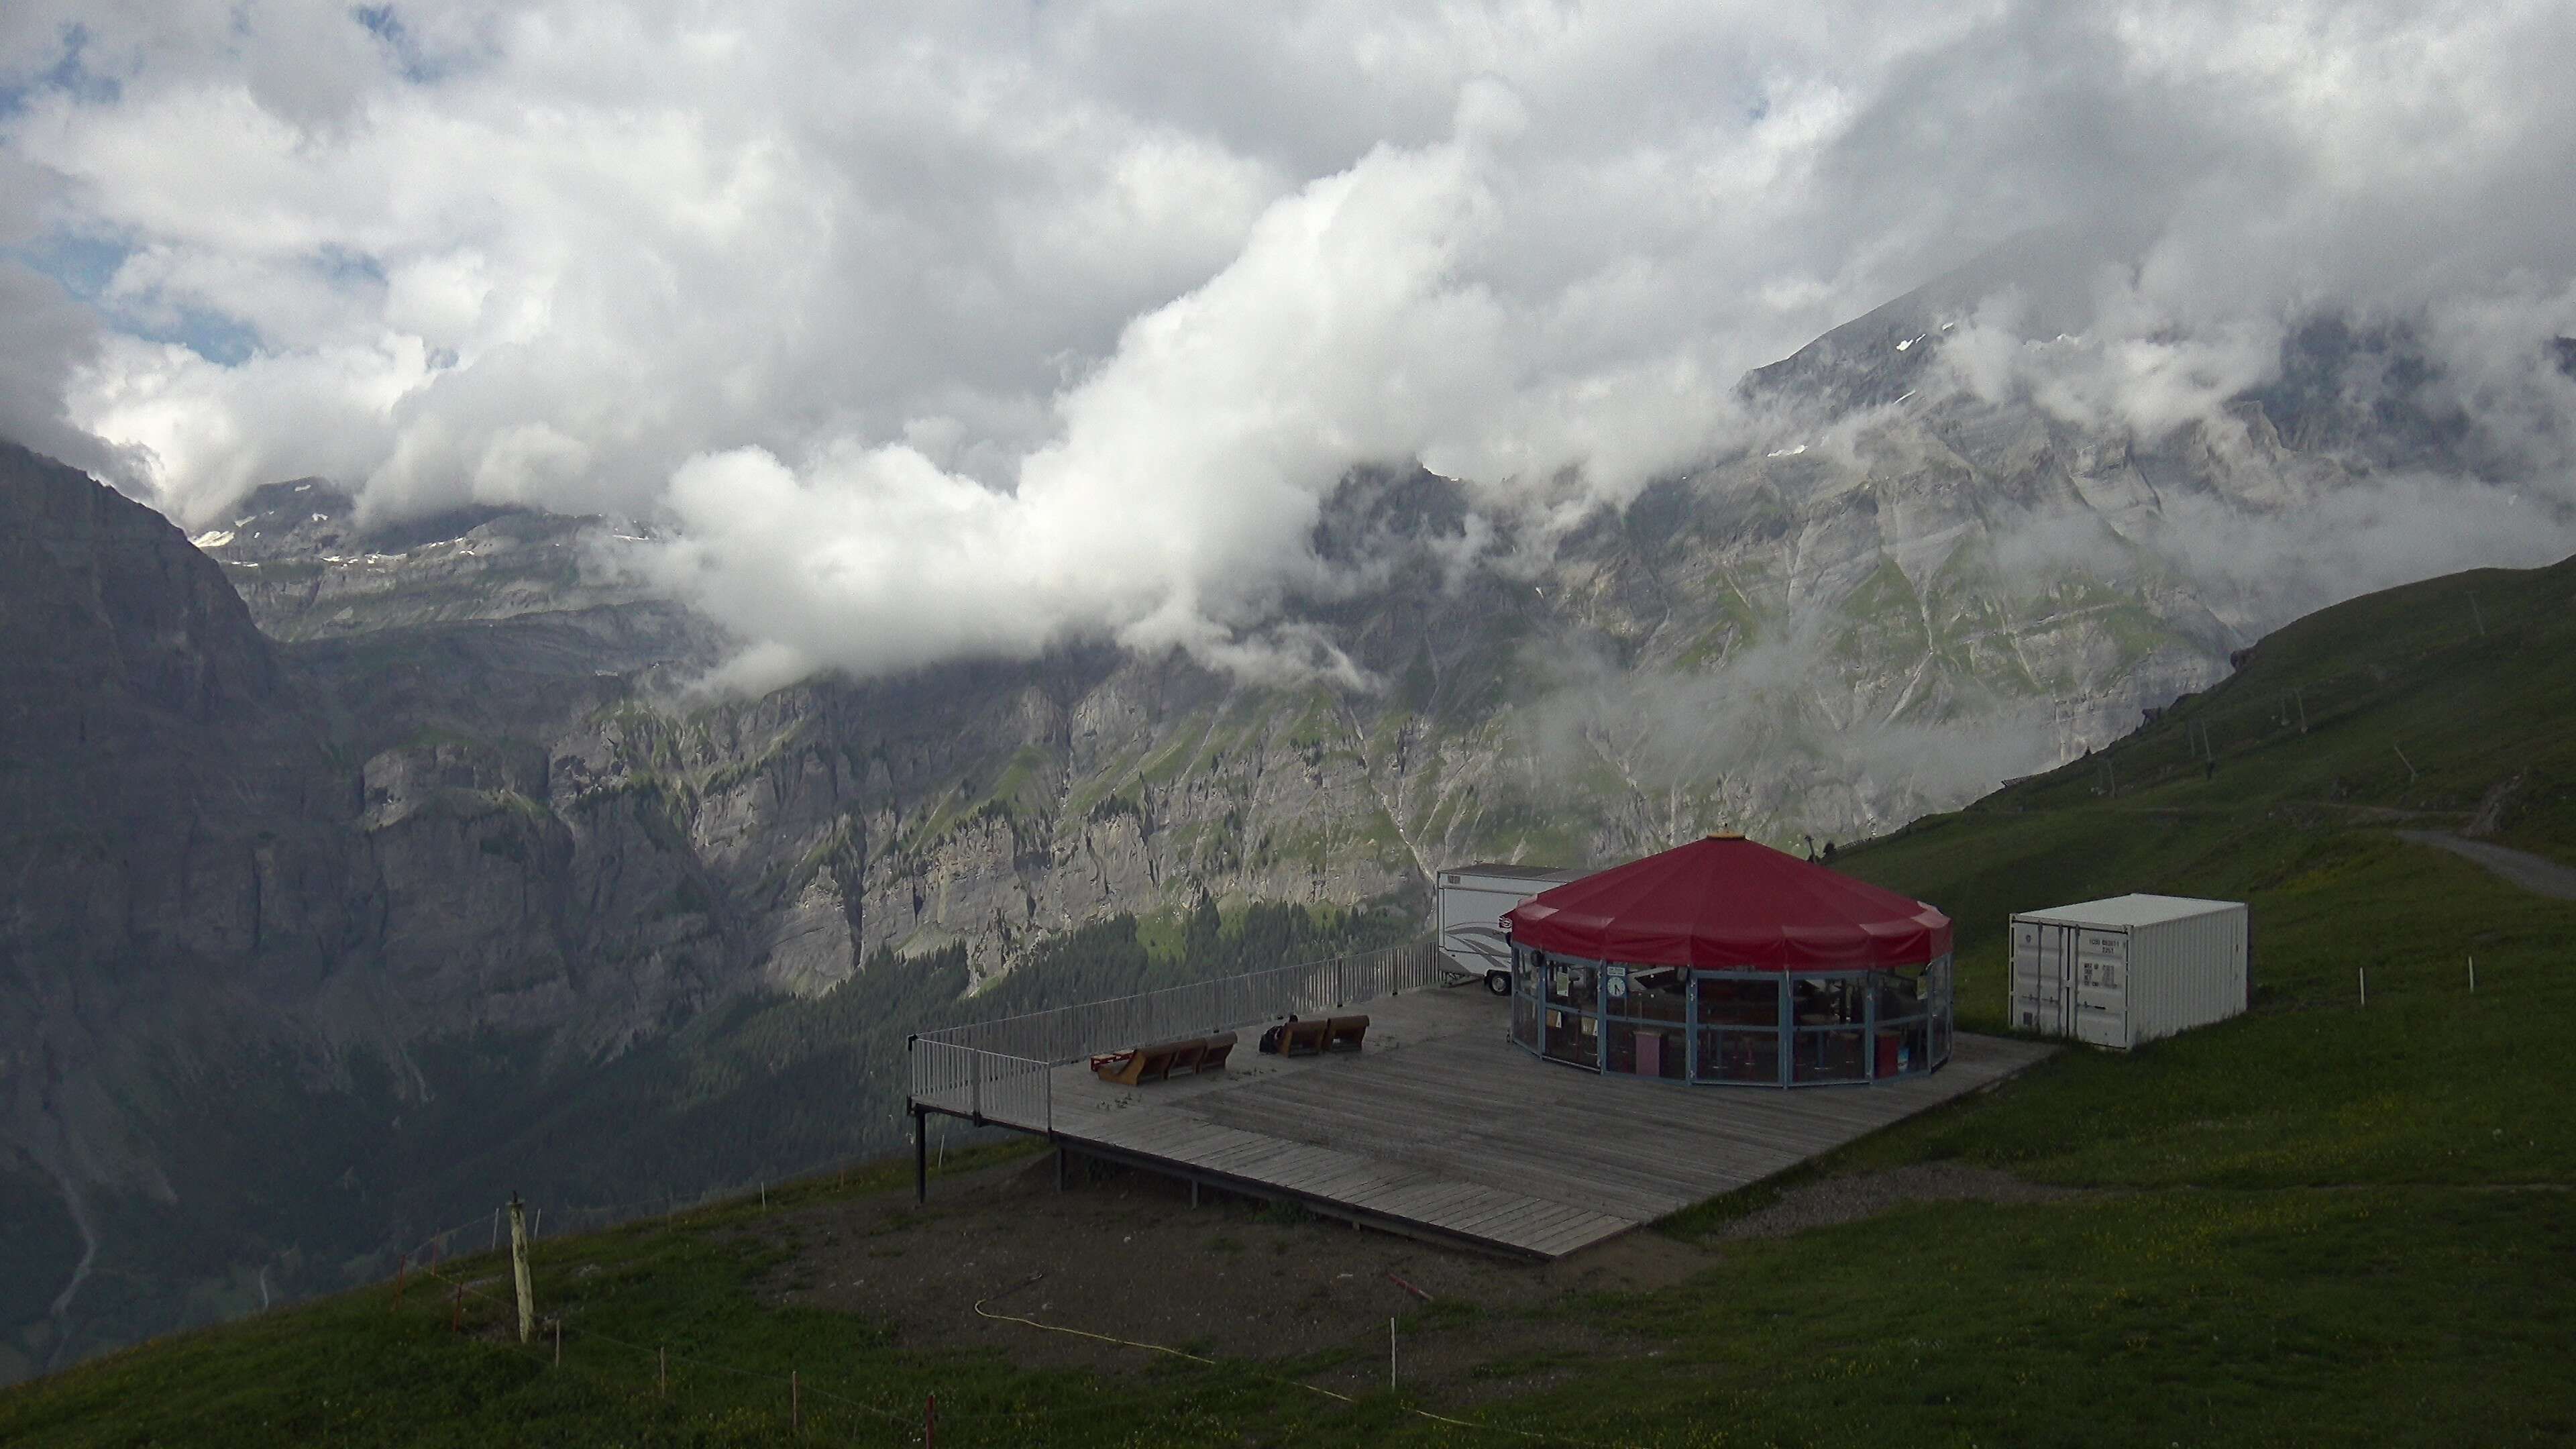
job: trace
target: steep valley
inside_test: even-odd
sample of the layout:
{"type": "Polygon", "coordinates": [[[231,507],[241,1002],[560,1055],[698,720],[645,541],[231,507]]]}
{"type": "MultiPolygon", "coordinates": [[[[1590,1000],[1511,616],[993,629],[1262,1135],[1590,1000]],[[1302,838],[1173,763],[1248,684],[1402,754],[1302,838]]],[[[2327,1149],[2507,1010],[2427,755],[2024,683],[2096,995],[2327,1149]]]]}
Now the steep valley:
{"type": "Polygon", "coordinates": [[[146,508],[39,456],[0,446],[0,972],[0,1378],[388,1271],[399,1250],[518,1189],[556,1205],[635,1206],[891,1146],[904,1034],[982,990],[1022,1005],[1380,940],[1420,915],[1428,873],[1462,857],[1602,863],[1730,824],[1780,843],[1874,835],[2111,742],[2310,600],[2219,587],[2155,545],[2158,522],[2187,505],[2271,518],[2448,447],[2440,416],[2351,419],[2338,378],[2385,340],[2314,330],[2293,336],[2276,387],[2152,438],[1945,386],[1934,360],[1945,294],[1927,288],[1746,381],[1775,434],[1558,531],[1416,466],[1353,473],[1325,505],[1312,545],[1336,586],[1288,602],[1292,662],[1246,671],[1072,640],[1034,660],[962,660],[877,680],[819,678],[747,700],[695,687],[732,644],[713,624],[638,582],[648,528],[505,509],[382,523],[322,479],[270,485],[191,541],[146,508]]]}

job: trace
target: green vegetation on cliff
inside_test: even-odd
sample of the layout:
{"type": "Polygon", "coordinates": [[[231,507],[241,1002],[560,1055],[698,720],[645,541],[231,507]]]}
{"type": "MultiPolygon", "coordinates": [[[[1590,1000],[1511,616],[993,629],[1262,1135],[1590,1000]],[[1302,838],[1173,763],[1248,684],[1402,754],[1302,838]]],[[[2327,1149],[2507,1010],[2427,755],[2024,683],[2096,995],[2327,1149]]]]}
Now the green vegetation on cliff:
{"type": "MultiPolygon", "coordinates": [[[[540,1267],[593,1337],[567,1341],[565,1365],[478,1338],[455,1339],[434,1303],[392,1314],[384,1287],[153,1345],[0,1394],[0,1441],[25,1443],[777,1443],[789,1410],[771,1379],[698,1373],[685,1406],[659,1401],[628,1343],[686,1343],[694,1356],[781,1378],[792,1368],[848,1401],[809,1400],[808,1433],[840,1443],[911,1443],[922,1387],[940,1387],[943,1443],[1590,1444],[2549,1444],[2575,1437],[2576,1124],[2562,1111],[2576,909],[2394,832],[2471,830],[2564,862],[2576,852],[2576,564],[2528,573],[2479,572],[2354,601],[2268,638],[2233,678],[2102,753],[1840,855],[1839,866],[1944,906],[1959,921],[1963,1026],[2003,1025],[2002,924],[2011,911],[2138,889],[2250,899],[2257,928],[2255,1001],[2247,1015],[2121,1056],[2070,1050],[2001,1088],[1892,1128],[1792,1177],[1692,1209],[1661,1226],[1668,1238],[1722,1248],[1681,1282],[1500,1310],[1448,1299],[1407,1315],[1405,1340],[1471,1364],[1475,1394],[1419,1404],[1497,1429],[1435,1423],[1383,1391],[1336,1404],[1287,1382],[1384,1350],[1382,1337],[1269,1363],[1141,1361],[1131,1377],[1021,1368],[988,1347],[898,1340],[863,1318],[771,1304],[759,1288],[782,1250],[751,1208],[549,1244],[540,1267]],[[1729,1237],[1752,1214],[1819,1184],[1938,1169],[2007,1173],[2037,1201],[1896,1201],[1876,1214],[1775,1237],[1729,1237]]],[[[1085,935],[1086,985],[1152,984],[1179,944],[1228,929],[1211,906],[1180,922],[1085,935]]]]}

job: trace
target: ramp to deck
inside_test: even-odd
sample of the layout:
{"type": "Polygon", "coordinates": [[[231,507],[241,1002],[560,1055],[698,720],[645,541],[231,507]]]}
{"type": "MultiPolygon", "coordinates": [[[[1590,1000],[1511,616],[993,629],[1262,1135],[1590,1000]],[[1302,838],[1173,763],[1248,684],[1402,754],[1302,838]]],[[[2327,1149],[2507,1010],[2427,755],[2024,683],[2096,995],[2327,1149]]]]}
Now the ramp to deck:
{"type": "MultiPolygon", "coordinates": [[[[1054,1069],[1050,1122],[1020,1122],[986,1109],[983,1119],[1049,1136],[1066,1148],[1412,1235],[1545,1260],[1562,1256],[1707,1198],[1755,1182],[1903,1118],[2003,1079],[2051,1053],[2054,1047],[1960,1034],[1950,1063],[1934,1075],[1880,1084],[1780,1090],[1697,1087],[1597,1075],[1534,1059],[1507,1040],[1507,1004],[1479,991],[1430,989],[1374,1001],[1366,1051],[1289,1060],[1255,1054],[1249,1031],[1227,1070],[1132,1088],[1102,1083],[1082,1064],[1054,1069]]],[[[919,1098],[922,1107],[965,1115],[965,1103],[919,1098]]]]}

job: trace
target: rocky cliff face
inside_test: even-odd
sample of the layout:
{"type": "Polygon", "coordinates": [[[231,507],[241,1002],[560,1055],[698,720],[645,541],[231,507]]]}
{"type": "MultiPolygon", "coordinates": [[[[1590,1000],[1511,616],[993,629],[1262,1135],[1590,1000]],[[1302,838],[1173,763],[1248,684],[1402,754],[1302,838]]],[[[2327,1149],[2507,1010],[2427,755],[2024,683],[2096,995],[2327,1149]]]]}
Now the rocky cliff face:
{"type": "Polygon", "coordinates": [[[2439,413],[2355,415],[2334,379],[2387,338],[2316,328],[2292,338],[2279,382],[2224,416],[2151,439],[1975,395],[1939,367],[1939,336],[1973,278],[1891,303],[1745,383],[1780,436],[1675,479],[1540,549],[1461,485],[1406,467],[1349,478],[1316,530],[1317,552],[1367,583],[1292,606],[1370,682],[1254,681],[1102,648],[711,701],[682,688],[723,646],[706,623],[639,590],[616,564],[623,525],[497,509],[372,529],[327,482],[275,484],[191,543],[146,509],[18,449],[0,454],[0,974],[0,1378],[132,1336],[378,1272],[392,1245],[516,1183],[606,1202],[750,1177],[888,1143],[902,1032],[1106,916],[1202,917],[1211,902],[1420,909],[1428,874],[1461,858],[1607,862],[1730,824],[1783,843],[1879,830],[2125,733],[2143,708],[2207,683],[2259,626],[2141,542],[2186,500],[2253,516],[2292,508],[2457,438],[2439,413]]]}
{"type": "Polygon", "coordinates": [[[467,623],[545,623],[519,633],[520,648],[545,652],[562,672],[629,673],[660,666],[704,668],[722,641],[703,621],[640,588],[614,565],[617,544],[642,540],[638,525],[491,506],[367,527],[351,495],[324,479],[307,479],[265,486],[248,495],[222,526],[197,534],[190,542],[218,561],[266,634],[280,641],[346,640],[467,623]]]}
{"type": "MultiPolygon", "coordinates": [[[[166,1195],[149,1135],[133,1123],[125,1087],[150,1066],[157,1043],[268,1003],[308,998],[366,924],[372,904],[350,870],[340,821],[349,803],[314,707],[215,566],[158,517],[73,471],[0,445],[0,879],[7,882],[0,946],[0,1139],[23,1194],[52,1195],[60,1208],[54,1236],[86,1271],[99,1238],[87,1193],[105,1181],[166,1195]]],[[[12,1318],[54,1306],[19,1293],[12,1318]]]]}

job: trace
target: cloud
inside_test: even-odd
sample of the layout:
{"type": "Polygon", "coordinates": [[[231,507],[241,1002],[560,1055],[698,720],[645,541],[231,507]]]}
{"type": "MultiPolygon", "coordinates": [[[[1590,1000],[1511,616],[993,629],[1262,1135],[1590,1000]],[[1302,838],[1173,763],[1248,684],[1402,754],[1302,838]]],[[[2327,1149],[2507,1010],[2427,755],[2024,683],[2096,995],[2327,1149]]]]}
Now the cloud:
{"type": "Polygon", "coordinates": [[[1818,841],[1864,833],[1974,798],[2009,778],[2047,768],[2067,755],[2075,724],[2045,700],[1980,700],[1968,719],[1908,714],[1900,680],[1857,685],[1837,661],[1831,636],[1839,622],[1829,610],[1808,606],[1773,621],[1777,632],[1702,669],[1633,669],[1578,640],[1551,639],[1524,651],[1522,665],[1536,697],[1512,719],[1510,745],[1530,762],[1529,786],[1552,811],[1608,813],[1614,833],[1623,812],[1639,838],[1618,840],[1618,848],[1677,844],[1715,827],[1741,828],[1783,841],[1811,833],[1818,841]]]}
{"type": "Polygon", "coordinates": [[[2251,515],[2207,498],[2175,499],[2149,541],[2151,547],[2194,582],[2204,603],[2253,638],[2317,608],[2417,579],[2479,567],[2536,567],[2555,562],[2576,548],[2576,529],[2569,520],[2570,481],[2562,474],[2546,486],[2495,484],[2447,476],[2402,476],[2361,480],[2290,509],[2251,515]]]}
{"type": "Polygon", "coordinates": [[[0,259],[0,315],[9,319],[9,344],[0,350],[0,438],[11,439],[84,468],[128,490],[149,493],[149,477],[144,459],[110,445],[71,421],[61,396],[60,378],[95,357],[100,341],[96,319],[75,303],[54,280],[11,260],[0,259]]]}
{"type": "MultiPolygon", "coordinates": [[[[315,472],[345,481],[379,517],[485,499],[662,519],[670,545],[631,561],[744,636],[740,682],[1107,638],[1249,668],[1350,668],[1279,619],[1281,599],[1335,583],[1307,544],[1319,499],[1354,464],[1417,460],[1547,529],[1762,432],[1734,396],[1742,372],[2008,238],[2053,227],[2086,243],[1963,298],[1942,362],[1957,388],[2151,438],[2196,426],[2276,369],[2280,340],[2320,309],[2407,323],[2479,426],[2472,472],[2506,493],[2567,462],[2571,400],[2536,361],[2571,316],[2576,245],[2554,201],[2576,166],[2576,24],[2563,5],[2225,4],[1747,6],[967,4],[910,10],[774,0],[710,10],[598,0],[360,7],[263,0],[26,0],[0,23],[0,303],[0,429],[125,470],[192,524],[259,482],[315,472]],[[72,244],[111,259],[102,278],[29,275],[72,244]]],[[[2447,496],[2409,476],[2312,518],[2352,532],[2282,540],[2377,577],[2523,537],[2470,514],[2407,507],[2447,496]],[[2405,518],[2457,540],[2431,548],[2383,521],[2405,518]]],[[[2219,578],[2245,541],[2209,526],[2219,578]]]]}

